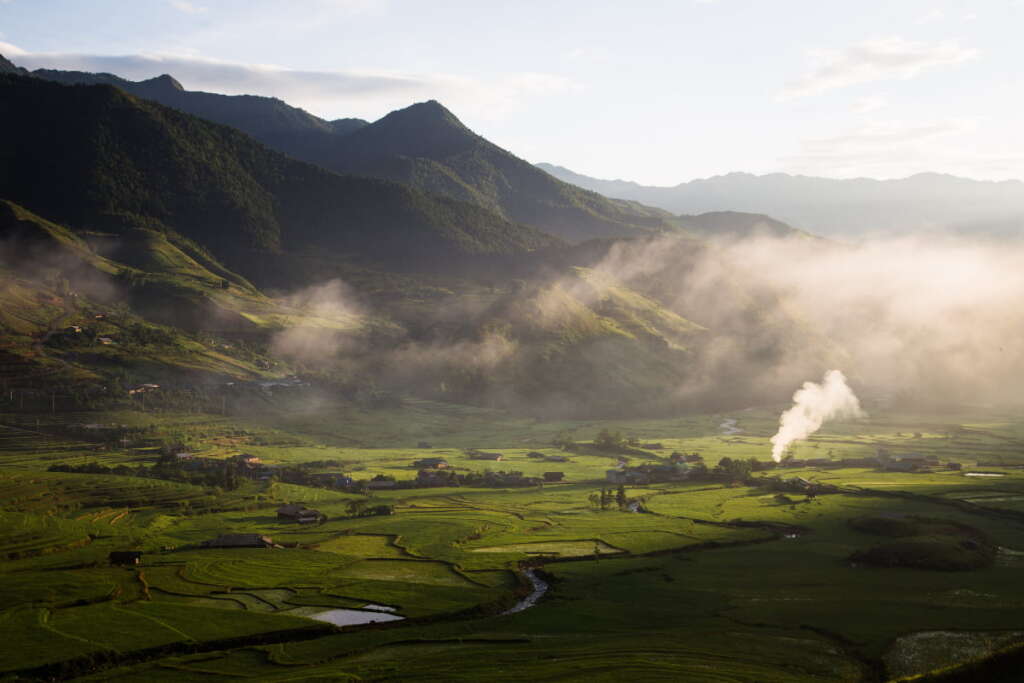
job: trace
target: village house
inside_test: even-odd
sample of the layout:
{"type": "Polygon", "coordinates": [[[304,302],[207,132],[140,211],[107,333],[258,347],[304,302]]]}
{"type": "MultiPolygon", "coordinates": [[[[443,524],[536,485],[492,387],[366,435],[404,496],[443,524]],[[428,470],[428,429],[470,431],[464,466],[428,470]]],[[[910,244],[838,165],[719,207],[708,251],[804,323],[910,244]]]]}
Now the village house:
{"type": "Polygon", "coordinates": [[[494,452],[473,451],[468,453],[471,460],[501,461],[503,458],[503,454],[494,452]]]}
{"type": "Polygon", "coordinates": [[[416,482],[417,486],[430,487],[458,485],[457,476],[454,472],[425,469],[418,471],[416,482]]]}
{"type": "Polygon", "coordinates": [[[543,472],[543,478],[545,482],[559,482],[563,481],[564,477],[564,472],[543,472]]]}
{"type": "Polygon", "coordinates": [[[252,533],[244,534],[223,534],[214,539],[208,540],[201,543],[201,547],[206,548],[274,548],[273,540],[269,536],[252,533]]]}
{"type": "Polygon", "coordinates": [[[449,464],[444,458],[432,457],[418,460],[413,463],[413,466],[420,469],[444,469],[450,466],[449,464]]]}
{"type": "Polygon", "coordinates": [[[569,462],[568,457],[560,455],[551,455],[544,457],[545,461],[552,462],[558,462],[562,463],[569,462]]]}
{"type": "Polygon", "coordinates": [[[108,554],[108,560],[111,565],[139,565],[141,562],[141,557],[143,553],[140,551],[114,551],[108,554]]]}
{"type": "Polygon", "coordinates": [[[308,508],[300,504],[287,504],[277,508],[277,516],[279,520],[286,521],[293,521],[302,524],[307,524],[318,523],[327,519],[320,511],[314,509],[308,508]]]}

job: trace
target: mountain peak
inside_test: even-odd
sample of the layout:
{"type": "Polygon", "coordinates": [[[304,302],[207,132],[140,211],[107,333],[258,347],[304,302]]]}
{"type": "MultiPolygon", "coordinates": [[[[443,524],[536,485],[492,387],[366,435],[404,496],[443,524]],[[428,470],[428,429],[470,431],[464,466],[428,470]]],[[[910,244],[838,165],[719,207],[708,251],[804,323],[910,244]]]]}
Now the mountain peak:
{"type": "Polygon", "coordinates": [[[439,124],[459,129],[466,132],[470,131],[453,113],[436,100],[429,100],[424,102],[415,103],[405,108],[394,111],[382,118],[377,123],[389,122],[391,125],[397,122],[414,124],[419,126],[439,124]]]}
{"type": "Polygon", "coordinates": [[[0,73],[10,73],[22,75],[27,73],[24,69],[18,67],[7,59],[0,53],[0,73]]]}
{"type": "Polygon", "coordinates": [[[403,109],[393,111],[375,122],[356,131],[347,137],[355,147],[349,152],[365,158],[381,158],[391,156],[442,158],[455,154],[475,144],[478,138],[474,133],[460,122],[458,118],[435,99],[411,105],[403,109]]]}
{"type": "Polygon", "coordinates": [[[169,74],[164,74],[157,77],[142,82],[145,83],[150,83],[154,85],[160,84],[160,86],[169,88],[180,91],[184,91],[183,85],[169,74]]]}

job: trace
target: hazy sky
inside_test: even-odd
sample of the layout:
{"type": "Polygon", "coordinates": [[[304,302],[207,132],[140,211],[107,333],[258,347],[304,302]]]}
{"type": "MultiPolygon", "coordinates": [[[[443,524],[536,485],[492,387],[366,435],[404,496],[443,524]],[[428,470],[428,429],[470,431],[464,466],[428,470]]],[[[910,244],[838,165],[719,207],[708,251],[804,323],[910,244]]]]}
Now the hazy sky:
{"type": "Polygon", "coordinates": [[[989,179],[1024,178],[1024,129],[1019,122],[1024,96],[1024,0],[858,0],[692,0],[623,2],[536,0],[501,2],[459,0],[0,0],[0,51],[21,66],[110,71],[134,80],[170,72],[189,89],[274,95],[325,118],[353,116],[373,119],[418,100],[439,99],[475,131],[530,161],[548,161],[590,175],[664,185],[732,171],[801,173],[837,177],[898,177],[925,170],[989,179]]]}

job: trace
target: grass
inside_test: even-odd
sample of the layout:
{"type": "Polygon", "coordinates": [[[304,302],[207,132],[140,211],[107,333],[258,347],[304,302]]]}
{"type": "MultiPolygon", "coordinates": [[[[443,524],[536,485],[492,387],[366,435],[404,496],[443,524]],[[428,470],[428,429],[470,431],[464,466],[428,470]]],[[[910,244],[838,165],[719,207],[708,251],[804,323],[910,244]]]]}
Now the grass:
{"type": "MultiPolygon", "coordinates": [[[[352,675],[366,679],[428,677],[453,680],[617,679],[627,670],[638,678],[703,678],[712,670],[720,680],[855,680],[865,675],[865,660],[903,673],[949,663],[936,646],[905,654],[907,636],[938,630],[958,634],[1023,632],[1017,574],[1024,565],[1024,523],[1003,515],[1024,499],[1017,443],[1024,431],[1014,422],[963,415],[957,424],[920,416],[831,427],[796,450],[845,457],[882,447],[932,453],[969,464],[1001,457],[1007,476],[975,479],[954,471],[908,474],[858,469],[801,469],[785,473],[839,486],[843,493],[781,501],[765,489],[694,481],[626,488],[628,497],[643,499],[648,514],[594,509],[590,501],[611,461],[600,455],[571,455],[568,463],[536,462],[527,452],[559,453],[543,441],[571,429],[581,440],[607,426],[665,445],[649,459],[660,459],[673,450],[700,451],[711,466],[721,457],[766,456],[771,413],[735,413],[741,434],[722,436],[722,414],[661,421],[538,424],[474,410],[420,403],[390,413],[372,437],[370,422],[302,427],[309,416],[276,413],[238,421],[228,416],[119,414],[100,416],[63,416],[63,420],[152,424],[152,433],[187,433],[195,451],[226,456],[243,450],[280,463],[336,460],[359,480],[379,473],[412,479],[411,459],[438,453],[457,468],[565,471],[567,482],[528,489],[409,489],[375,492],[370,501],[394,505],[393,516],[350,518],[346,506],[356,495],[282,483],[250,483],[235,493],[136,477],[47,473],[46,463],[83,457],[71,441],[61,441],[57,421],[37,432],[14,431],[0,445],[0,552],[9,558],[0,564],[0,634],[19,645],[0,658],[0,670],[9,671],[94,653],[130,653],[157,646],[259,636],[315,624],[302,615],[321,609],[387,605],[413,620],[384,629],[164,659],[102,674],[113,680],[220,679],[234,671],[265,681],[352,675]],[[940,538],[950,529],[972,528],[998,548],[993,565],[955,573],[850,565],[851,554],[886,543],[940,538]],[[545,556],[573,560],[546,564],[553,588],[538,606],[513,616],[463,619],[420,625],[415,621],[511,601],[516,563],[545,556]],[[265,533],[289,548],[206,550],[197,544],[221,533],[265,533]],[[300,501],[323,510],[329,521],[309,527],[277,521],[273,508],[281,501],[300,501]],[[851,520],[924,520],[903,537],[884,537],[858,530],[851,520]],[[432,448],[356,446],[354,440],[384,445],[403,414],[423,422],[404,425],[400,441],[440,433],[432,448]],[[107,566],[107,552],[132,548],[146,550],[139,570],[107,566]],[[736,522],[785,523],[805,530],[797,538],[779,539],[777,531],[736,522]],[[463,447],[503,452],[501,462],[470,461],[463,447]]],[[[114,452],[86,457],[147,464],[146,451],[114,452]]],[[[980,651],[972,639],[952,638],[964,654],[980,651]]]]}

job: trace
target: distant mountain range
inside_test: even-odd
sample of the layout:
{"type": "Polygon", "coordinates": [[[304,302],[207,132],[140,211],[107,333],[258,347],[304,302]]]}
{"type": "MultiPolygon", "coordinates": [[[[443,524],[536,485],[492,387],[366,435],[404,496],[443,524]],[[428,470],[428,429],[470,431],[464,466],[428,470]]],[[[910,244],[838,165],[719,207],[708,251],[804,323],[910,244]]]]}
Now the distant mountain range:
{"type": "Polygon", "coordinates": [[[814,234],[839,237],[931,231],[950,231],[989,236],[1024,235],[1024,183],[1015,180],[999,182],[977,181],[941,174],[925,173],[898,180],[853,179],[843,180],[781,174],[757,175],[735,173],[692,181],[669,187],[646,186],[622,180],[604,180],[588,177],[559,166],[542,163],[537,166],[564,181],[612,197],[640,202],[679,214],[698,214],[706,212],[735,211],[767,214],[814,234]]]}
{"type": "Polygon", "coordinates": [[[134,95],[243,131],[275,150],[333,171],[394,180],[427,192],[477,204],[498,213],[510,221],[528,224],[551,234],[573,241],[673,229],[670,213],[622,200],[614,200],[560,181],[472,132],[438,101],[423,102],[391,113],[373,124],[359,119],[324,120],[274,98],[246,95],[235,96],[186,90],[168,74],[136,83],[111,74],[36,69],[31,76],[67,84],[109,84],[134,95]]]}

